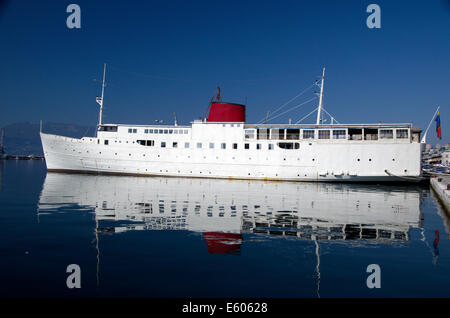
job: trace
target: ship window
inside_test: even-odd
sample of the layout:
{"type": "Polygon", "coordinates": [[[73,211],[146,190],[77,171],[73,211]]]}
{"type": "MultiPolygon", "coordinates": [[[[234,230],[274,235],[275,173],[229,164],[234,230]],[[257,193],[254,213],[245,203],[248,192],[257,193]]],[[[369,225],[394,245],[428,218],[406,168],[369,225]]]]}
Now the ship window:
{"type": "Polygon", "coordinates": [[[147,140],[146,143],[147,146],[154,146],[154,140],[147,140]]]}
{"type": "Polygon", "coordinates": [[[202,143],[197,143],[197,148],[202,148],[202,143]]]}
{"type": "Polygon", "coordinates": [[[258,129],[257,132],[257,139],[266,140],[268,139],[268,130],[266,129],[258,129]]]}
{"type": "Polygon", "coordinates": [[[282,149],[299,149],[299,143],[292,143],[284,142],[281,142],[277,143],[278,147],[282,149]]]}
{"type": "Polygon", "coordinates": [[[184,130],[184,134],[188,134],[188,130],[184,130]]]}
{"type": "Polygon", "coordinates": [[[214,143],[209,143],[209,148],[212,149],[214,148],[214,143]]]}
{"type": "Polygon", "coordinates": [[[173,142],[173,143],[172,147],[175,148],[177,148],[178,143],[177,142],[173,142]]]}
{"type": "Polygon", "coordinates": [[[362,140],[362,129],[348,129],[348,139],[351,140],[362,140]]]}
{"type": "Polygon", "coordinates": [[[378,140],[378,129],[371,129],[368,128],[364,129],[364,140],[378,140]]]}
{"type": "Polygon", "coordinates": [[[270,138],[271,140],[272,138],[274,140],[279,139],[279,129],[271,129],[270,138]]]}
{"type": "Polygon", "coordinates": [[[100,141],[98,138],[97,141],[98,145],[100,141]]]}
{"type": "Polygon", "coordinates": [[[159,129],[159,134],[163,134],[163,130],[161,129],[159,129]]]}
{"type": "Polygon", "coordinates": [[[291,140],[298,140],[300,136],[300,129],[287,129],[286,132],[286,139],[291,140]]]}
{"type": "Polygon", "coordinates": [[[149,132],[151,135],[153,133],[153,129],[150,129],[149,132]]]}
{"type": "Polygon", "coordinates": [[[158,130],[156,128],[154,131],[155,134],[158,134],[158,130]]]}
{"type": "Polygon", "coordinates": [[[238,144],[237,143],[233,143],[233,149],[238,149],[238,144]]]}
{"type": "Polygon", "coordinates": [[[226,149],[226,143],[222,143],[221,146],[222,149],[226,149]]]}
{"type": "Polygon", "coordinates": [[[133,129],[132,131],[133,133],[137,133],[137,129],[133,129]]]}
{"type": "Polygon", "coordinates": [[[234,124],[230,124],[230,127],[234,127],[234,124]]]}
{"type": "Polygon", "coordinates": [[[333,139],[345,139],[346,135],[346,131],[344,130],[333,130],[333,139]]]}
{"type": "Polygon", "coordinates": [[[244,144],[244,148],[248,150],[249,149],[249,145],[250,144],[246,143],[244,144]]]}
{"type": "Polygon", "coordinates": [[[240,127],[240,124],[235,125],[238,127],[240,127]]]}
{"type": "Polygon", "coordinates": [[[379,131],[380,139],[393,139],[393,130],[391,129],[380,129],[379,131]]]}
{"type": "Polygon", "coordinates": [[[174,134],[178,134],[178,130],[174,130],[173,132],[174,134]]]}
{"type": "Polygon", "coordinates": [[[109,141],[108,140],[104,140],[104,145],[108,145],[109,143],[109,141]]]}
{"type": "Polygon", "coordinates": [[[162,141],[164,142],[161,142],[161,148],[165,148],[166,146],[166,142],[162,141]]]}
{"type": "Polygon", "coordinates": [[[148,129],[145,129],[144,132],[145,133],[147,134],[148,133],[148,129]]]}
{"type": "Polygon", "coordinates": [[[166,128],[164,131],[164,134],[167,134],[168,132],[168,130],[166,128]]]}
{"type": "Polygon", "coordinates": [[[396,138],[401,139],[409,138],[408,137],[408,129],[397,129],[396,132],[396,138]]]}
{"type": "Polygon", "coordinates": [[[257,150],[261,150],[261,144],[256,144],[256,148],[257,150]]]}
{"type": "Polygon", "coordinates": [[[320,130],[319,129],[318,134],[319,139],[330,139],[330,130],[320,130]]]}
{"type": "Polygon", "coordinates": [[[185,148],[189,148],[190,146],[189,142],[186,142],[185,144],[185,148]]]}
{"type": "Polygon", "coordinates": [[[169,130],[169,134],[173,134],[173,130],[169,130]]]}
{"type": "Polygon", "coordinates": [[[245,130],[245,139],[254,139],[255,135],[255,130],[251,129],[253,130],[245,130]]]}
{"type": "Polygon", "coordinates": [[[268,144],[268,150],[273,150],[274,149],[273,144],[268,144]]]}
{"type": "Polygon", "coordinates": [[[315,137],[315,131],[313,130],[303,130],[303,139],[314,139],[315,137]]]}
{"type": "Polygon", "coordinates": [[[132,128],[128,129],[128,133],[132,133],[132,129],[130,129],[132,128]]]}

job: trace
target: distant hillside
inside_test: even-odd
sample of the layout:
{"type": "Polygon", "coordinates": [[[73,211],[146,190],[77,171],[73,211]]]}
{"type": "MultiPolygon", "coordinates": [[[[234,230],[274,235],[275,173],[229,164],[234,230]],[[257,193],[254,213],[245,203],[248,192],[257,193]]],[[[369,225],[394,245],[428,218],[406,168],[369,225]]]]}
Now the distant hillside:
{"type": "MultiPolygon", "coordinates": [[[[35,156],[43,155],[42,147],[39,135],[39,123],[27,123],[16,123],[5,126],[4,150],[6,154],[11,155],[37,155],[35,156]]],[[[54,123],[43,123],[43,132],[78,138],[85,136],[94,136],[95,132],[95,127],[81,126],[72,124],[54,123]]]]}

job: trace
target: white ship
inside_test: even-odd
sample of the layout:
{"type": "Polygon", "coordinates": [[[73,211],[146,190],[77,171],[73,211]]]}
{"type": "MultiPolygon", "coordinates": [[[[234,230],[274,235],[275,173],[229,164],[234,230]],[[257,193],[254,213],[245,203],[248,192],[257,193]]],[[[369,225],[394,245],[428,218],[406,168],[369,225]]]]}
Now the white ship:
{"type": "Polygon", "coordinates": [[[375,182],[391,181],[400,182],[412,182],[421,180],[421,155],[420,130],[410,124],[336,124],[333,119],[326,125],[322,119],[323,109],[324,69],[319,84],[320,90],[316,124],[252,124],[245,121],[245,105],[222,102],[219,93],[215,100],[211,102],[203,119],[194,121],[187,125],[151,125],[105,124],[102,119],[105,81],[105,71],[103,75],[102,95],[96,99],[100,106],[99,122],[96,137],[84,137],[79,139],[44,133],[40,134],[48,171],[157,176],[300,181],[375,182]]]}

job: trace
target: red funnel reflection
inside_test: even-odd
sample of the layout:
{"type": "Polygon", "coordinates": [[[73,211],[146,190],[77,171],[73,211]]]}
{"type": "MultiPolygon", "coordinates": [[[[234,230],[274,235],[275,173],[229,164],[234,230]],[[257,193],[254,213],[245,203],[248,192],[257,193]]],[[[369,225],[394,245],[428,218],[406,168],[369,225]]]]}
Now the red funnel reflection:
{"type": "Polygon", "coordinates": [[[231,233],[209,232],[204,232],[203,235],[208,247],[208,252],[211,254],[240,254],[240,248],[242,244],[242,235],[240,234],[231,233]]]}

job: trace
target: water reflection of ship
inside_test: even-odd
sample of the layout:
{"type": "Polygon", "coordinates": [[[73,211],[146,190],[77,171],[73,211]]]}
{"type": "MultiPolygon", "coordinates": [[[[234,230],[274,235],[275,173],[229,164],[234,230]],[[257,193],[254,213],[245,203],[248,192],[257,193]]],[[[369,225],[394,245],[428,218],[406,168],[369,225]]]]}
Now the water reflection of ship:
{"type": "MultiPolygon", "coordinates": [[[[377,244],[395,244],[409,241],[409,229],[423,226],[423,216],[420,212],[421,190],[417,188],[389,186],[382,188],[373,185],[327,184],[201,179],[125,177],[48,173],[40,196],[38,215],[62,211],[65,207],[95,211],[95,227],[96,245],[99,250],[99,236],[135,230],[185,230],[203,233],[210,254],[240,254],[245,234],[266,238],[281,238],[314,241],[316,260],[317,294],[320,298],[320,242],[339,242],[352,245],[377,244]]],[[[97,270],[98,275],[100,256],[98,251],[97,270]]]]}
{"type": "MultiPolygon", "coordinates": [[[[144,178],[60,174],[48,173],[40,196],[39,211],[47,211],[56,210],[65,205],[76,205],[95,209],[98,233],[114,233],[132,230],[186,230],[205,233],[206,240],[213,237],[213,233],[230,233],[239,234],[252,233],[308,240],[383,242],[409,241],[409,230],[413,227],[420,227],[420,191],[414,188],[390,186],[382,189],[372,186],[336,184],[287,183],[169,178],[144,178]]],[[[222,235],[224,244],[237,241],[222,235]]]]}

